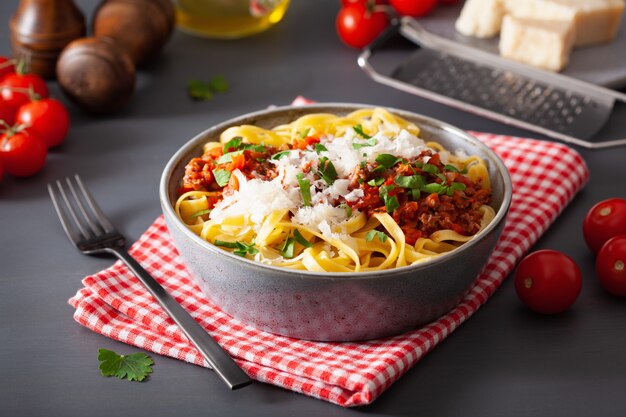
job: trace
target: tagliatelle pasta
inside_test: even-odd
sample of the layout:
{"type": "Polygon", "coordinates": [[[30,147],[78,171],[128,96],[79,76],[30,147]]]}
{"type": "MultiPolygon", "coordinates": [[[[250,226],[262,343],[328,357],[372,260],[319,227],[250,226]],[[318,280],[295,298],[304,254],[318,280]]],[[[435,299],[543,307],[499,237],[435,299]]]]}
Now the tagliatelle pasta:
{"type": "Polygon", "coordinates": [[[445,149],[437,142],[425,142],[419,138],[419,127],[381,108],[359,109],[345,116],[321,113],[305,115],[290,123],[269,129],[247,125],[231,127],[222,133],[219,141],[205,144],[203,155],[189,161],[175,207],[176,214],[196,234],[213,244],[262,263],[282,267],[322,272],[356,272],[395,268],[426,261],[456,248],[470,240],[495,217],[494,209],[489,206],[491,193],[487,166],[481,158],[445,149]]]}

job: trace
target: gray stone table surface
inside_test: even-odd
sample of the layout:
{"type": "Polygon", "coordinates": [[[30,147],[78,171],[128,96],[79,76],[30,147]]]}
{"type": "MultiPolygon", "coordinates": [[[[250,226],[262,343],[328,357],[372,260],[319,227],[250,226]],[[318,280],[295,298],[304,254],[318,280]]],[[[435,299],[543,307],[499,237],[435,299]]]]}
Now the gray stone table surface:
{"type": "MultiPolygon", "coordinates": [[[[43,171],[33,178],[16,180],[5,176],[0,189],[0,416],[96,417],[105,416],[371,416],[622,416],[626,415],[626,301],[610,297],[598,286],[593,269],[593,257],[583,243],[581,227],[585,212],[596,202],[613,196],[626,197],[626,148],[594,151],[579,149],[590,169],[591,181],[532,249],[551,248],[565,252],[577,261],[584,275],[583,292],[574,307],[564,314],[547,318],[530,313],[517,300],[510,276],[485,306],[369,406],[351,410],[261,383],[230,393],[212,371],[154,354],[154,372],[146,383],[132,383],[99,376],[97,354],[99,347],[130,353],[138,350],[93,333],[75,323],[67,300],[79,287],[81,278],[111,265],[112,259],[85,257],[68,244],[49,202],[46,183],[79,172],[117,226],[131,239],[137,238],[160,213],[157,190],[161,170],[174,151],[195,134],[220,121],[273,104],[286,104],[299,94],[319,101],[368,103],[401,108],[438,118],[467,129],[530,136],[535,135],[445,107],[371,82],[356,66],[357,52],[342,45],[335,34],[334,20],[340,4],[338,0],[294,0],[283,22],[261,35],[234,41],[220,41],[196,38],[177,31],[158,59],[139,72],[138,85],[130,106],[124,112],[106,117],[91,117],[71,106],[72,128],[64,146],[52,152],[43,171]],[[185,93],[186,80],[225,74],[232,89],[209,102],[192,102],[185,93]]],[[[8,21],[19,0],[0,1],[0,54],[9,54],[8,21]]],[[[393,66],[406,46],[400,43],[381,59],[381,65],[393,66]]],[[[89,17],[97,3],[93,0],[75,1],[89,17]]],[[[626,117],[614,122],[613,133],[626,134],[626,117]]],[[[54,96],[65,100],[54,82],[49,85],[54,96]]]]}

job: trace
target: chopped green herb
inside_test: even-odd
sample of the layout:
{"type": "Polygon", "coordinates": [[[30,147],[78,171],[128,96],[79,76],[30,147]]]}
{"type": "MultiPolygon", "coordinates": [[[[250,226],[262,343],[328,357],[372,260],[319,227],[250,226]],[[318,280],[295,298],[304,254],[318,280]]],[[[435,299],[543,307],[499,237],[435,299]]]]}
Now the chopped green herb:
{"type": "Polygon", "coordinates": [[[234,254],[244,257],[248,254],[253,255],[257,254],[258,253],[258,249],[254,247],[255,243],[253,239],[248,245],[244,242],[236,242],[236,246],[237,246],[236,250],[233,251],[234,254]]]}
{"type": "Polygon", "coordinates": [[[445,185],[447,180],[447,179],[444,174],[438,173],[437,173],[434,175],[442,181],[442,185],[445,185]]]}
{"type": "Polygon", "coordinates": [[[386,209],[387,213],[391,213],[400,206],[396,196],[390,196],[389,193],[391,191],[395,188],[393,185],[384,185],[379,188],[379,196],[385,204],[386,209]]]}
{"type": "Polygon", "coordinates": [[[347,203],[343,202],[340,205],[340,207],[344,208],[346,212],[346,217],[351,217],[352,215],[352,209],[347,203]]]}
{"type": "Polygon", "coordinates": [[[294,237],[297,243],[298,243],[305,247],[309,248],[313,246],[310,242],[306,240],[298,230],[299,229],[294,229],[294,237]]]}
{"type": "Polygon", "coordinates": [[[231,152],[226,153],[216,160],[217,165],[218,164],[223,164],[232,162],[232,157],[238,155],[240,155],[244,152],[241,150],[237,151],[231,152]]]}
{"type": "Polygon", "coordinates": [[[456,190],[463,191],[466,189],[466,185],[463,183],[456,182],[452,182],[452,183],[450,186],[451,189],[456,190]]]}
{"type": "Polygon", "coordinates": [[[299,135],[301,139],[307,138],[310,132],[311,128],[304,129],[306,130],[301,131],[299,135]]]}
{"type": "Polygon", "coordinates": [[[193,100],[204,101],[210,101],[213,97],[213,93],[209,84],[203,81],[199,80],[190,80],[187,84],[187,90],[188,94],[193,100]]]}
{"type": "Polygon", "coordinates": [[[308,179],[304,178],[304,174],[298,173],[296,177],[297,179],[304,206],[311,206],[311,194],[310,190],[311,184],[308,179]]]}
{"type": "Polygon", "coordinates": [[[318,143],[316,143],[315,146],[315,152],[318,154],[320,154],[320,152],[327,151],[329,150],[323,145],[318,143]]]}
{"type": "Polygon", "coordinates": [[[385,168],[388,169],[392,167],[398,163],[402,161],[402,159],[394,156],[390,154],[381,154],[377,156],[375,160],[381,165],[385,168]]]}
{"type": "MultiPolygon", "coordinates": [[[[355,126],[354,125],[353,129],[357,134],[365,139],[369,139],[372,137],[366,134],[365,134],[362,128],[362,125],[359,124],[355,126]]],[[[357,149],[359,148],[354,148],[357,149]]],[[[371,144],[370,146],[372,146],[371,144]]]]}
{"type": "Polygon", "coordinates": [[[263,143],[259,144],[243,144],[242,149],[245,150],[249,150],[260,153],[265,152],[267,149],[264,145],[263,143]]]}
{"type": "Polygon", "coordinates": [[[242,143],[242,137],[238,136],[233,138],[224,144],[223,148],[223,152],[226,153],[231,151],[232,150],[238,150],[242,143]]]}
{"type": "Polygon", "coordinates": [[[278,160],[285,156],[287,156],[290,152],[290,150],[286,150],[277,153],[271,156],[271,159],[274,160],[278,160]]]}
{"type": "Polygon", "coordinates": [[[221,170],[214,169],[212,172],[214,176],[216,182],[219,186],[223,187],[227,185],[229,181],[231,176],[231,172],[226,170],[220,169],[221,170]]]}
{"type": "Polygon", "coordinates": [[[456,167],[452,165],[448,164],[447,163],[444,167],[445,170],[457,173],[460,173],[460,170],[456,167]]]}
{"type": "Polygon", "coordinates": [[[102,375],[107,377],[114,376],[120,379],[126,378],[130,381],[142,381],[152,372],[153,360],[146,353],[136,353],[129,355],[120,355],[113,351],[105,349],[99,349],[98,354],[99,368],[102,375]]]}
{"type": "Polygon", "coordinates": [[[231,242],[219,240],[215,240],[214,243],[214,245],[222,247],[231,248],[237,248],[237,243],[235,242],[231,242]]]}
{"type": "Polygon", "coordinates": [[[405,188],[416,189],[420,189],[424,184],[424,180],[422,176],[418,175],[414,175],[410,176],[399,176],[394,179],[394,183],[399,186],[405,188]]]}
{"type": "Polygon", "coordinates": [[[290,259],[294,257],[295,239],[291,237],[288,237],[285,241],[281,249],[281,255],[285,258],[290,259]]]}
{"type": "MultiPolygon", "coordinates": [[[[362,148],[365,147],[369,147],[374,146],[378,143],[376,138],[371,138],[366,140],[362,143],[359,143],[353,142],[352,147],[353,145],[353,149],[357,150],[362,148]]],[[[363,154],[364,157],[367,154],[363,154]]]]}
{"type": "Polygon", "coordinates": [[[377,237],[380,242],[383,243],[387,241],[388,237],[385,233],[377,230],[371,230],[366,233],[365,240],[368,242],[372,241],[373,239],[377,237]]]}
{"type": "Polygon", "coordinates": [[[373,179],[367,182],[368,185],[377,187],[381,185],[382,185],[385,180],[384,178],[375,178],[377,179],[373,179]]]}
{"type": "Polygon", "coordinates": [[[337,179],[338,175],[334,166],[330,160],[323,156],[320,160],[320,164],[319,169],[317,173],[328,185],[332,185],[336,179],[337,179]]]}
{"type": "Polygon", "coordinates": [[[253,239],[249,244],[242,242],[232,242],[217,240],[213,242],[217,246],[229,248],[234,249],[233,253],[240,256],[244,257],[248,254],[253,255],[258,253],[258,249],[254,247],[255,243],[253,239]]]}
{"type": "Polygon", "coordinates": [[[257,158],[257,160],[256,158],[257,162],[261,163],[266,162],[266,158],[257,158]]]}
{"type": "Polygon", "coordinates": [[[434,165],[426,163],[421,167],[421,170],[430,174],[434,175],[438,173],[439,172],[438,168],[434,165]]]}
{"type": "Polygon", "coordinates": [[[413,164],[414,167],[420,169],[423,167],[424,163],[421,161],[415,161],[413,164]]]}
{"type": "Polygon", "coordinates": [[[196,212],[189,216],[190,220],[192,218],[198,217],[203,215],[208,214],[213,210],[211,209],[204,209],[206,210],[201,210],[197,212],[196,212]]]}
{"type": "Polygon", "coordinates": [[[414,201],[418,201],[421,195],[420,189],[411,189],[411,194],[412,198],[414,201]]]}
{"type": "Polygon", "coordinates": [[[430,194],[435,193],[443,193],[446,191],[446,187],[440,184],[436,183],[430,183],[423,186],[421,190],[430,194]]]}
{"type": "Polygon", "coordinates": [[[359,184],[363,184],[364,182],[365,181],[361,178],[358,178],[357,181],[359,184]]]}
{"type": "Polygon", "coordinates": [[[211,78],[208,83],[211,90],[212,91],[216,93],[222,93],[228,91],[229,87],[228,83],[225,78],[225,77],[221,75],[218,75],[211,78]]]}
{"type": "Polygon", "coordinates": [[[368,162],[364,160],[360,162],[360,169],[365,169],[367,163],[368,162]]]}

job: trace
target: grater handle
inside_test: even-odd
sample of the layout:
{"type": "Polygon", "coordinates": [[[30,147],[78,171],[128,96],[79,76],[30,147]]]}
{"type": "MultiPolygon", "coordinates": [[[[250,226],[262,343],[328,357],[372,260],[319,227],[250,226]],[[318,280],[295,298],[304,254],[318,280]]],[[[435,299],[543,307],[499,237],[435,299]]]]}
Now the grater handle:
{"type": "MultiPolygon", "coordinates": [[[[404,20],[401,25],[396,24],[381,35],[369,46],[363,49],[358,58],[357,62],[360,68],[371,78],[378,83],[443,104],[456,108],[490,119],[538,133],[542,134],[548,137],[589,149],[600,149],[626,145],[626,138],[600,142],[591,142],[516,119],[455,99],[400,81],[377,71],[370,62],[375,50],[379,49],[391,38],[394,33],[399,31],[406,38],[420,46],[422,44],[412,37],[407,37],[404,28],[407,24],[407,20],[404,20]]],[[[609,89],[589,84],[560,75],[554,75],[576,84],[580,83],[586,87],[591,87],[595,93],[608,95],[615,99],[626,103],[626,95],[609,89]]],[[[437,41],[435,36],[424,30],[418,25],[422,35],[437,41]]]]}

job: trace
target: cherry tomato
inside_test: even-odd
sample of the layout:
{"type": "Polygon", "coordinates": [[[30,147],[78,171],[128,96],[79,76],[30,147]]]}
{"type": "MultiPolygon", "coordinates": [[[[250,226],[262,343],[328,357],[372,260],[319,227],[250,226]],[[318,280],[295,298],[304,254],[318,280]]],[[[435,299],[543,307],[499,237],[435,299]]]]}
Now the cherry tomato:
{"type": "Polygon", "coordinates": [[[597,255],[595,267],[598,279],[603,287],[609,292],[614,295],[622,297],[626,297],[626,235],[618,235],[608,240],[601,248],[597,255]]]}
{"type": "Polygon", "coordinates": [[[4,172],[4,167],[1,159],[0,161],[0,181],[1,183],[3,178],[4,172]]]}
{"type": "Polygon", "coordinates": [[[14,124],[15,116],[16,109],[10,106],[6,103],[0,100],[0,119],[5,123],[0,123],[0,125],[4,126],[8,125],[10,126],[14,124]]]}
{"type": "Polygon", "coordinates": [[[6,57],[2,56],[0,56],[0,81],[7,75],[11,74],[15,72],[15,67],[12,60],[6,57]]]}
{"type": "Polygon", "coordinates": [[[45,81],[39,76],[35,74],[21,74],[16,73],[7,75],[0,82],[0,96],[5,103],[17,110],[22,105],[30,101],[28,90],[32,89],[33,92],[41,98],[47,98],[49,94],[45,81]]]}
{"type": "Polygon", "coordinates": [[[582,288],[582,275],[576,263],[569,256],[554,250],[539,250],[528,255],[520,262],[514,276],[515,289],[522,302],[533,311],[544,314],[554,314],[562,312],[569,308],[576,300],[582,288]]]}
{"type": "Polygon", "coordinates": [[[614,236],[622,234],[626,234],[626,199],[618,198],[611,198],[598,203],[591,208],[586,215],[583,225],[583,232],[584,238],[589,248],[596,254],[604,243],[609,239],[614,236]]]}
{"type": "Polygon", "coordinates": [[[19,132],[9,132],[5,133],[0,136],[0,159],[2,159],[5,168],[8,173],[17,177],[24,177],[33,175],[41,170],[45,162],[47,154],[47,147],[44,141],[35,133],[24,130],[19,132]]]}
{"type": "Polygon", "coordinates": [[[360,3],[353,3],[342,8],[337,17],[336,24],[336,28],[340,38],[347,45],[356,48],[363,48],[374,40],[388,25],[388,18],[386,13],[382,11],[374,11],[372,8],[360,3]]]}
{"type": "Polygon", "coordinates": [[[437,4],[437,0],[390,0],[391,6],[396,10],[398,14],[405,16],[418,17],[426,16],[428,14],[434,9],[437,4]]]}
{"type": "MultiPolygon", "coordinates": [[[[367,5],[372,3],[372,0],[341,0],[342,7],[343,6],[347,6],[351,4],[358,3],[362,4],[367,6],[367,5]]],[[[388,4],[388,0],[374,0],[373,2],[377,5],[388,4]]]]}
{"type": "Polygon", "coordinates": [[[67,110],[63,104],[57,100],[52,98],[32,101],[21,106],[18,111],[16,117],[16,122],[27,127],[29,131],[35,131],[44,141],[49,148],[59,145],[63,142],[68,131],[70,123],[69,114],[67,110]]]}
{"type": "Polygon", "coordinates": [[[444,5],[454,5],[459,3],[459,0],[438,0],[438,3],[444,5]]]}

